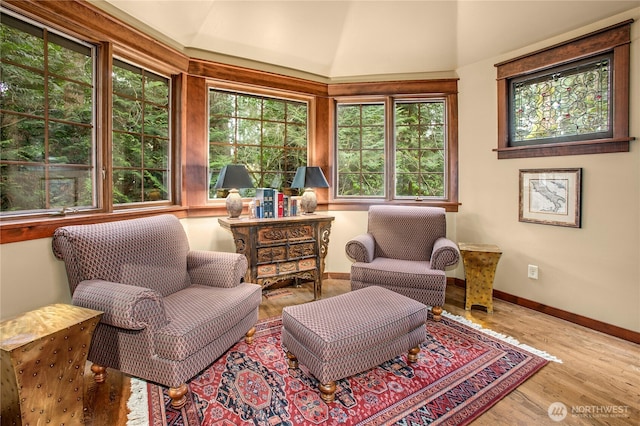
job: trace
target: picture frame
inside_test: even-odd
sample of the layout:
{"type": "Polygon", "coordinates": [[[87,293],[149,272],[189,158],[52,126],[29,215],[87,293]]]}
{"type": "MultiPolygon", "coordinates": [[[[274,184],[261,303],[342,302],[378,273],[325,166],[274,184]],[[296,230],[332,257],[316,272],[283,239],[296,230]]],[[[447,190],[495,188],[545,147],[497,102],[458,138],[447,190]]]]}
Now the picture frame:
{"type": "Polygon", "coordinates": [[[581,192],[582,168],[566,168],[564,169],[521,169],[519,175],[519,221],[540,224],[581,228],[581,192]]]}

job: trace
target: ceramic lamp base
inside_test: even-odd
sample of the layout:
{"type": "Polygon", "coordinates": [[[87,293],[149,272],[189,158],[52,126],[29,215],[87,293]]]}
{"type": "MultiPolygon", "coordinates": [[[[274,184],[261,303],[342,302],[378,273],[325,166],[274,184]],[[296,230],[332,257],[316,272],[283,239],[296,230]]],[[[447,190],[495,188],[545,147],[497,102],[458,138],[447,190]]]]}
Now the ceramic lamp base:
{"type": "Polygon", "coordinates": [[[315,192],[312,188],[306,188],[300,200],[300,206],[304,214],[313,214],[317,207],[317,200],[315,192]]]}
{"type": "Polygon", "coordinates": [[[230,189],[227,197],[226,198],[226,208],[230,218],[238,218],[242,212],[243,204],[242,199],[237,189],[230,189]]]}

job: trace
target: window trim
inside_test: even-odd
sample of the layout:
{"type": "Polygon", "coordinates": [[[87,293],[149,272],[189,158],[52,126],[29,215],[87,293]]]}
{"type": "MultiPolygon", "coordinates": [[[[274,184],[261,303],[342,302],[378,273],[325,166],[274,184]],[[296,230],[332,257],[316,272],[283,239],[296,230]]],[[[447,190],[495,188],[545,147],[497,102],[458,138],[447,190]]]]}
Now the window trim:
{"type": "Polygon", "coordinates": [[[629,90],[630,68],[630,26],[635,21],[631,19],[614,25],[535,52],[493,65],[497,68],[498,131],[497,159],[521,158],[623,152],[629,152],[629,141],[636,139],[629,136],[629,90]],[[510,84],[511,80],[552,68],[577,62],[606,53],[612,53],[613,78],[611,86],[613,113],[612,125],[613,135],[607,138],[537,144],[517,146],[511,146],[510,139],[509,107],[510,103],[510,84]]]}

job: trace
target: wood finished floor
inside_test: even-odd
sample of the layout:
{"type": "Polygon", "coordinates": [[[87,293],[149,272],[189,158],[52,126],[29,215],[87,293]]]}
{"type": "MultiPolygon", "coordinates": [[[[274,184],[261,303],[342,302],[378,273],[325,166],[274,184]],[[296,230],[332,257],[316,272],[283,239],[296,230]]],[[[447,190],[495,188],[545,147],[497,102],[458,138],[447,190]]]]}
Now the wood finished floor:
{"type": "MultiPolygon", "coordinates": [[[[464,317],[484,327],[517,338],[520,342],[554,355],[562,360],[562,364],[551,362],[476,420],[474,425],[640,425],[640,346],[617,338],[613,337],[506,302],[494,299],[494,314],[488,314],[481,308],[465,312],[463,306],[464,292],[461,288],[448,286],[445,310],[464,317]],[[562,402],[570,411],[562,422],[552,421],[546,412],[553,402],[562,402]],[[590,416],[572,414],[571,410],[618,410],[618,416],[598,414],[590,416]]],[[[97,426],[126,424],[127,414],[126,402],[130,394],[129,377],[110,369],[107,382],[99,385],[94,384],[89,371],[85,378],[85,424],[97,426]]],[[[284,295],[263,298],[259,315],[261,319],[280,315],[283,307],[312,301],[313,295],[311,284],[307,283],[298,288],[286,287],[284,295]]],[[[334,296],[349,291],[349,281],[329,279],[324,281],[323,298],[334,296]]]]}

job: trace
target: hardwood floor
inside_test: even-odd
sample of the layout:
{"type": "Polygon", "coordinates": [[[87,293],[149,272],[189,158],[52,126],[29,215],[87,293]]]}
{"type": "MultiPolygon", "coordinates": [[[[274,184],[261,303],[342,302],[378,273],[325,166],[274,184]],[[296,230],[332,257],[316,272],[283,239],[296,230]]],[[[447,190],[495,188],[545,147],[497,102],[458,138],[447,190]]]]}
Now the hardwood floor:
{"type": "MultiPolygon", "coordinates": [[[[558,357],[563,363],[550,363],[476,420],[472,425],[640,425],[640,349],[639,345],[613,337],[494,298],[494,314],[488,314],[481,308],[464,311],[464,289],[448,286],[445,310],[464,317],[484,327],[513,337],[523,343],[558,357]],[[566,418],[558,423],[548,416],[549,406],[556,402],[562,402],[569,410],[566,418]]],[[[94,385],[90,372],[86,373],[85,419],[88,426],[125,425],[127,417],[126,402],[130,394],[128,377],[110,369],[107,382],[101,385],[94,385]]],[[[297,288],[289,287],[270,291],[272,297],[263,297],[259,315],[261,319],[280,315],[283,307],[313,300],[313,291],[310,282],[297,288]]],[[[349,291],[349,282],[345,280],[324,279],[323,298],[334,296],[349,291]]]]}

